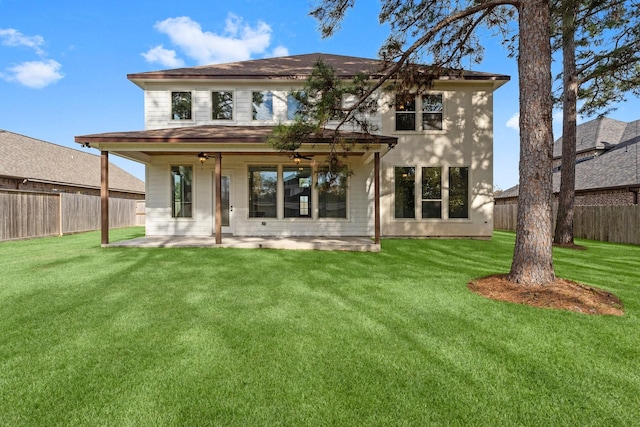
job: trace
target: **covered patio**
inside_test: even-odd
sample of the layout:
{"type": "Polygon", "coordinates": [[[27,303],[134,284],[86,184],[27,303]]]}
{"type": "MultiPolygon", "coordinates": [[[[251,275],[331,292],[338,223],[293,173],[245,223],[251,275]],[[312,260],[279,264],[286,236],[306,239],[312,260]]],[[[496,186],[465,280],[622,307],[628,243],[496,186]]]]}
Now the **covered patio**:
{"type": "MultiPolygon", "coordinates": [[[[320,229],[303,237],[286,237],[292,233],[288,230],[279,236],[276,229],[267,234],[261,229],[257,234],[239,233],[227,234],[223,227],[222,175],[226,162],[247,163],[256,156],[263,161],[273,162],[280,158],[288,158],[292,164],[298,165],[301,159],[326,156],[332,150],[331,145],[336,131],[326,130],[309,138],[295,153],[285,153],[273,150],[265,143],[266,139],[273,131],[273,126],[220,126],[204,125],[198,126],[128,132],[117,132],[79,136],[75,136],[75,141],[85,146],[100,149],[102,158],[101,171],[101,189],[102,207],[101,212],[102,246],[173,247],[227,247],[330,250],[380,251],[380,158],[397,144],[397,138],[381,135],[372,135],[349,131],[338,131],[339,137],[349,145],[344,154],[371,168],[371,209],[368,214],[373,226],[369,236],[348,232],[343,234],[360,237],[324,236],[318,236],[324,231],[320,229]],[[212,184],[213,194],[212,207],[203,230],[209,227],[209,216],[212,224],[211,233],[186,236],[183,229],[171,234],[158,233],[153,229],[149,236],[128,242],[109,243],[109,182],[108,157],[110,153],[149,165],[155,161],[180,156],[189,163],[199,163],[201,168],[211,158],[214,166],[212,184]]],[[[269,220],[273,224],[283,219],[281,213],[269,220]]],[[[254,217],[246,214],[242,217],[236,217],[238,222],[254,217]]],[[[254,218],[255,222],[265,225],[266,221],[254,218]]],[[[199,183],[206,185],[206,181],[202,178],[199,183]]],[[[283,228],[290,224],[281,222],[283,228]]]]}

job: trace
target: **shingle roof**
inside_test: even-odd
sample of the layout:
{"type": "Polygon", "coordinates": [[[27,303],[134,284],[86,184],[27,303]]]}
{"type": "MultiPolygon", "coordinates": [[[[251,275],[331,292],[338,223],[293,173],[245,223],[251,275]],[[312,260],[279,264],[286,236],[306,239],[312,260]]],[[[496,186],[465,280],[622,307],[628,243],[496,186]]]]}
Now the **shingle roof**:
{"type": "MultiPolygon", "coordinates": [[[[312,53],[300,55],[262,59],[220,64],[128,74],[128,79],[135,82],[145,80],[166,79],[304,79],[310,75],[316,62],[320,59],[335,70],[337,77],[349,78],[363,72],[373,76],[379,76],[382,71],[382,60],[320,53],[312,53]]],[[[448,75],[441,78],[446,79],[484,80],[508,81],[511,77],[504,75],[461,70],[451,70],[448,75]]]]}
{"type": "MultiPolygon", "coordinates": [[[[575,190],[584,190],[601,189],[640,185],[640,120],[628,123],[605,118],[600,118],[578,125],[577,131],[577,151],[602,150],[601,154],[578,160],[575,165],[576,181],[575,190]]],[[[518,196],[518,185],[501,192],[496,198],[509,198],[518,196]]],[[[554,170],[553,177],[553,186],[554,192],[559,192],[561,171],[554,170]]],[[[561,142],[561,138],[556,141],[556,145],[561,142]]],[[[554,144],[554,157],[557,148],[554,144]]]]}
{"type": "MultiPolygon", "coordinates": [[[[74,141],[81,143],[119,142],[124,143],[152,143],[156,142],[169,143],[264,143],[267,137],[272,134],[274,126],[230,126],[202,125],[174,128],[154,129],[138,131],[120,132],[115,132],[76,136],[74,141]]],[[[395,145],[397,141],[396,137],[380,135],[370,135],[360,132],[342,130],[338,131],[342,137],[360,142],[371,142],[374,137],[377,143],[395,145]]],[[[316,143],[329,142],[333,131],[326,128],[321,135],[305,140],[309,143],[316,143]]],[[[266,144],[264,151],[268,151],[266,144]]]]}
{"type": "MultiPolygon", "coordinates": [[[[84,152],[3,130],[0,130],[0,176],[12,177],[92,188],[100,188],[101,183],[100,172],[101,159],[99,155],[84,152]]],[[[109,168],[109,185],[111,190],[139,193],[144,193],[145,189],[144,182],[118,167],[110,163],[109,168]]]]}
{"type": "MultiPolygon", "coordinates": [[[[618,144],[621,140],[628,123],[604,117],[601,117],[578,125],[576,131],[576,153],[599,149],[606,149],[608,144],[618,144]]],[[[562,154],[562,136],[554,142],[554,149],[553,154],[554,158],[560,158],[562,154]]]]}

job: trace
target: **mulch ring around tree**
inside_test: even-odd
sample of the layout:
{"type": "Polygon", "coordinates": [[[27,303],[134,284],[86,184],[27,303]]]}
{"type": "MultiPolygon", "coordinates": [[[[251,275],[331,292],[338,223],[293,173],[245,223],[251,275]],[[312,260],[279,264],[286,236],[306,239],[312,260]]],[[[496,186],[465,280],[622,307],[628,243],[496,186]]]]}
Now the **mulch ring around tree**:
{"type": "Polygon", "coordinates": [[[545,285],[521,285],[506,280],[506,275],[493,275],[487,277],[476,279],[469,283],[468,287],[471,291],[491,299],[545,308],[564,310],[593,315],[609,315],[620,316],[624,314],[623,305],[620,299],[611,293],[603,290],[565,279],[557,278],[552,283],[545,285]]]}

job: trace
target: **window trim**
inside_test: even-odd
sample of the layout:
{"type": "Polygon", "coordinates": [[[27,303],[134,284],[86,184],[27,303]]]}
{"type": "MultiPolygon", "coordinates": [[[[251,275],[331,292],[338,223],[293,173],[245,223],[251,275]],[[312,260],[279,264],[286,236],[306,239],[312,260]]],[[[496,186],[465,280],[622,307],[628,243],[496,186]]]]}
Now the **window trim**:
{"type": "Polygon", "coordinates": [[[393,180],[394,184],[393,191],[393,219],[397,221],[415,221],[419,219],[417,215],[416,192],[417,171],[420,169],[416,166],[408,166],[404,165],[402,166],[393,166],[393,180]],[[413,216],[405,217],[397,217],[398,189],[398,169],[407,169],[410,168],[414,168],[413,183],[413,216]]]}
{"type": "Polygon", "coordinates": [[[214,122],[225,123],[232,123],[236,122],[236,94],[235,90],[231,89],[213,89],[209,91],[210,94],[209,98],[210,104],[210,110],[209,117],[210,121],[214,122]],[[231,119],[222,119],[213,117],[214,111],[213,94],[217,92],[218,93],[222,92],[226,92],[231,94],[231,119]]]}
{"type": "Polygon", "coordinates": [[[289,162],[278,162],[269,164],[263,163],[249,163],[246,165],[247,181],[247,200],[248,205],[246,217],[246,221],[263,221],[268,220],[282,222],[301,221],[332,222],[349,221],[350,217],[350,191],[349,186],[350,178],[346,176],[345,193],[345,217],[320,217],[319,211],[320,205],[319,200],[320,192],[317,187],[319,166],[310,164],[301,165],[289,162]],[[254,217],[250,216],[251,202],[250,204],[251,188],[249,183],[251,168],[261,168],[264,167],[275,167],[277,172],[276,193],[276,217],[254,217]],[[285,217],[284,182],[284,172],[285,168],[298,168],[300,167],[306,167],[311,169],[311,192],[309,201],[310,207],[310,215],[298,217],[285,217]]]}
{"type": "Polygon", "coordinates": [[[286,116],[286,121],[290,122],[295,121],[297,116],[299,115],[300,108],[294,112],[294,113],[291,118],[289,109],[290,105],[290,99],[293,99],[300,107],[302,104],[293,98],[293,93],[296,92],[304,92],[302,91],[289,91],[287,92],[286,93],[285,101],[286,107],[286,111],[285,118],[286,116]]]}
{"type": "Polygon", "coordinates": [[[452,221],[456,221],[463,222],[472,220],[471,197],[471,174],[472,170],[470,166],[466,165],[449,165],[447,168],[447,185],[448,189],[447,193],[447,205],[446,209],[447,215],[447,220],[452,221]],[[451,168],[462,168],[466,169],[467,176],[466,195],[466,217],[450,217],[451,209],[451,194],[452,190],[451,179],[451,168]]]}
{"type": "Polygon", "coordinates": [[[446,107],[446,97],[444,91],[427,91],[423,93],[413,94],[414,98],[414,110],[404,111],[398,109],[398,98],[401,94],[395,94],[393,107],[394,119],[393,132],[397,133],[408,134],[412,133],[417,134],[430,134],[445,133],[446,131],[444,114],[446,107]],[[428,95],[440,95],[442,99],[442,110],[440,111],[431,110],[427,111],[424,110],[424,97],[428,95]],[[424,124],[424,114],[441,114],[441,129],[425,129],[424,124]],[[414,114],[414,129],[398,129],[398,114],[414,114]]]}
{"type": "Polygon", "coordinates": [[[281,179],[280,178],[281,165],[275,164],[248,164],[247,167],[247,200],[247,220],[254,220],[262,221],[267,220],[277,220],[281,219],[279,215],[279,205],[280,183],[281,179]],[[275,168],[276,175],[275,200],[275,216],[252,216],[252,193],[253,195],[251,177],[252,168],[275,168]]]}
{"type": "Polygon", "coordinates": [[[196,182],[195,165],[191,163],[173,164],[173,163],[169,165],[169,191],[170,219],[174,221],[195,221],[194,210],[195,204],[195,197],[196,193],[194,190],[196,187],[196,182]],[[175,200],[173,170],[176,167],[187,167],[191,168],[191,195],[190,202],[191,209],[190,216],[175,216],[175,200]]]}
{"type": "Polygon", "coordinates": [[[306,220],[313,219],[315,205],[313,202],[313,193],[315,184],[313,174],[314,176],[312,165],[299,165],[295,164],[283,164],[281,170],[282,172],[279,178],[282,180],[282,195],[281,199],[283,207],[282,214],[282,219],[287,220],[306,220]],[[286,184],[284,180],[285,176],[286,169],[292,170],[295,169],[299,170],[301,168],[309,170],[309,177],[310,181],[309,186],[310,192],[308,196],[309,197],[308,204],[308,215],[291,216],[287,216],[286,197],[286,184]]]}
{"type": "Polygon", "coordinates": [[[194,107],[194,97],[195,99],[194,92],[196,91],[190,90],[169,90],[169,116],[171,122],[192,122],[195,120],[194,107]],[[190,118],[174,118],[174,94],[179,93],[188,93],[190,96],[190,112],[189,114],[190,118]]]}
{"type": "Polygon", "coordinates": [[[443,166],[420,166],[420,219],[425,220],[439,220],[444,219],[443,212],[444,202],[443,189],[444,191],[443,178],[443,166]],[[440,174],[440,189],[439,187],[440,194],[440,198],[431,198],[433,199],[424,198],[425,173],[425,169],[430,169],[428,168],[439,170],[440,174]],[[440,215],[437,217],[433,217],[425,216],[425,212],[424,205],[425,202],[440,202],[440,215]]]}
{"type": "Polygon", "coordinates": [[[440,132],[444,130],[444,112],[445,98],[443,92],[428,92],[421,94],[420,99],[421,108],[420,111],[420,127],[422,131],[427,132],[440,132]],[[439,110],[425,110],[425,105],[424,98],[427,96],[440,96],[441,100],[442,109],[438,111],[439,110]],[[425,115],[429,114],[440,114],[440,128],[430,129],[425,129],[424,122],[425,124],[425,115]]]}
{"type": "MultiPolygon", "coordinates": [[[[399,98],[404,96],[401,94],[396,94],[394,100],[394,114],[395,132],[415,132],[417,127],[417,97],[414,93],[413,98],[413,110],[398,109],[399,103],[399,98]],[[413,115],[413,129],[398,129],[398,114],[409,115],[413,115]]],[[[405,109],[407,104],[412,104],[408,101],[401,105],[405,105],[405,109]]],[[[410,97],[411,94],[407,94],[406,96],[409,101],[410,97]]]]}
{"type": "Polygon", "coordinates": [[[417,164],[415,165],[395,165],[390,168],[393,179],[391,206],[392,217],[390,222],[441,222],[445,223],[450,222],[471,222],[473,214],[472,203],[472,169],[468,164],[460,165],[429,165],[417,164]],[[441,168],[441,218],[423,218],[422,202],[426,200],[439,200],[437,199],[422,199],[423,168],[441,168]],[[396,216],[396,190],[397,186],[396,173],[396,168],[415,168],[414,191],[414,217],[400,218],[396,216]],[[451,189],[450,178],[450,169],[455,168],[465,168],[467,172],[466,204],[467,216],[458,218],[449,216],[450,212],[451,189]]]}
{"type": "Polygon", "coordinates": [[[320,196],[321,192],[317,185],[320,181],[319,176],[323,169],[327,169],[329,168],[316,167],[313,168],[316,179],[314,187],[314,191],[317,200],[315,212],[316,212],[316,220],[321,221],[344,221],[349,219],[350,205],[350,176],[344,176],[345,184],[345,217],[336,217],[320,216],[320,196]]]}
{"type": "Polygon", "coordinates": [[[275,96],[274,91],[270,89],[259,89],[255,90],[251,90],[251,97],[250,101],[251,111],[251,121],[254,122],[267,123],[271,123],[276,120],[274,100],[275,96]],[[257,118],[258,113],[256,109],[254,116],[254,93],[269,93],[271,96],[271,117],[267,119],[261,119],[257,118]]]}

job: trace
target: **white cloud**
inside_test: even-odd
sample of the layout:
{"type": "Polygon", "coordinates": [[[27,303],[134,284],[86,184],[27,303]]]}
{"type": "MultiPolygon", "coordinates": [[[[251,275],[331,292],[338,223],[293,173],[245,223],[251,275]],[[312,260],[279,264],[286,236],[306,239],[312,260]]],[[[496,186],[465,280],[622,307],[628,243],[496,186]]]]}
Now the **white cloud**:
{"type": "MultiPolygon", "coordinates": [[[[260,20],[255,26],[244,24],[242,18],[230,13],[225,22],[225,28],[223,34],[218,34],[203,30],[200,24],[188,17],[169,18],[155,24],[155,30],[167,35],[173,44],[188,57],[196,61],[199,65],[239,61],[251,59],[252,55],[265,53],[270,44],[272,30],[270,26],[260,20]]],[[[273,52],[286,52],[286,48],[279,46],[273,52]]],[[[145,54],[145,58],[153,49],[145,54]]],[[[157,58],[154,62],[161,62],[157,58]]],[[[176,56],[174,60],[180,60],[176,56]]]]}
{"type": "Polygon", "coordinates": [[[273,57],[277,57],[288,56],[289,54],[289,52],[287,48],[283,46],[277,46],[273,51],[272,55],[273,57]]]}
{"type": "Polygon", "coordinates": [[[182,59],[176,57],[176,51],[163,48],[163,44],[151,49],[147,52],[142,54],[142,55],[148,62],[153,63],[159,63],[165,67],[178,68],[186,66],[182,59]]]}
{"type": "Polygon", "coordinates": [[[506,123],[506,127],[519,131],[519,113],[515,113],[506,123]]]}
{"type": "Polygon", "coordinates": [[[44,38],[38,35],[34,36],[28,36],[13,28],[0,28],[0,41],[2,45],[12,47],[26,47],[31,49],[42,59],[35,61],[27,61],[6,69],[4,73],[0,73],[0,77],[6,81],[17,82],[23,85],[31,88],[40,89],[56,82],[65,76],[60,72],[62,65],[55,60],[45,59],[47,53],[40,47],[45,44],[44,38]]]}
{"type": "Polygon", "coordinates": [[[0,28],[0,37],[3,45],[15,47],[23,46],[31,48],[39,55],[44,55],[44,51],[39,47],[44,44],[44,40],[40,35],[32,36],[26,36],[19,31],[11,28],[4,29],[0,28]]]}
{"type": "Polygon", "coordinates": [[[8,69],[9,74],[3,74],[2,77],[8,81],[16,81],[23,85],[31,88],[40,89],[56,82],[65,76],[60,72],[61,64],[53,60],[47,60],[45,61],[32,61],[23,63],[8,69]]]}

